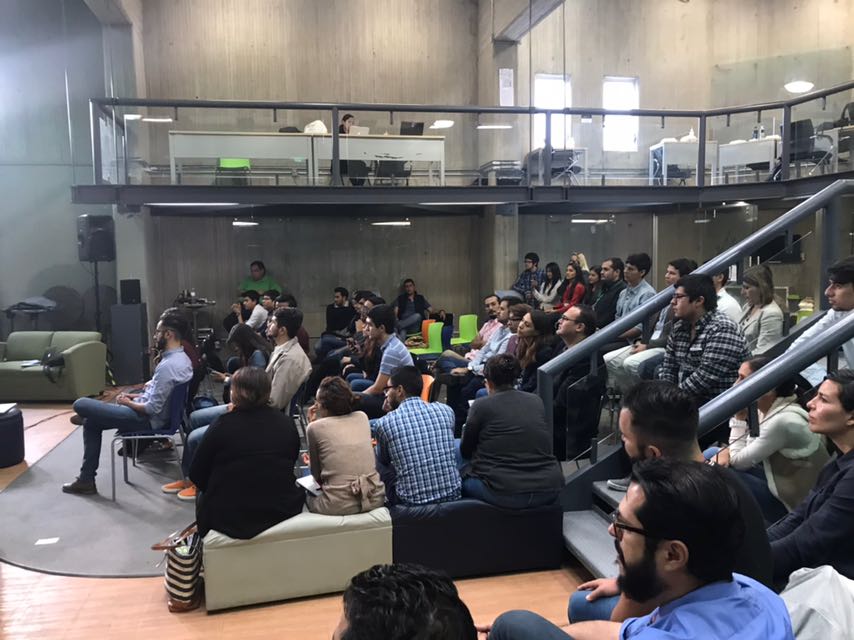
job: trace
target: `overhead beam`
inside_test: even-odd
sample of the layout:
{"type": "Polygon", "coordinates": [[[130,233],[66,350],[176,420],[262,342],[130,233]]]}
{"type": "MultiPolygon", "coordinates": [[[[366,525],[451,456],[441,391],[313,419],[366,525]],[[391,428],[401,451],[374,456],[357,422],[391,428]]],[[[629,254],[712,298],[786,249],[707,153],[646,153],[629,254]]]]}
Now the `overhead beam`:
{"type": "Polygon", "coordinates": [[[524,36],[562,4],[565,0],[530,0],[530,3],[525,2],[523,7],[514,18],[501,27],[497,25],[493,38],[495,42],[504,42],[519,43],[524,36]]]}
{"type": "Polygon", "coordinates": [[[115,0],[84,0],[85,3],[102,25],[130,25],[131,21],[121,5],[115,0]]]}

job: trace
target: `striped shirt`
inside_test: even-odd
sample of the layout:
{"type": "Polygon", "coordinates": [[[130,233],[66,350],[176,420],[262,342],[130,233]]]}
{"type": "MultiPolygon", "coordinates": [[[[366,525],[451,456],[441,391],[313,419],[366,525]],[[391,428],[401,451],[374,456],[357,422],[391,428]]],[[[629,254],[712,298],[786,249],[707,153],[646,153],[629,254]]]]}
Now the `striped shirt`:
{"type": "Polygon", "coordinates": [[[400,368],[414,365],[411,355],[405,346],[396,335],[393,335],[381,346],[382,356],[380,364],[379,373],[390,376],[397,372],[400,368]]]}
{"type": "Polygon", "coordinates": [[[461,498],[461,481],[455,460],[454,412],[448,405],[441,403],[425,403],[419,398],[408,398],[397,408],[374,423],[378,444],[378,455],[381,463],[392,466],[396,473],[396,494],[401,502],[407,504],[425,504],[452,501],[461,498]]]}

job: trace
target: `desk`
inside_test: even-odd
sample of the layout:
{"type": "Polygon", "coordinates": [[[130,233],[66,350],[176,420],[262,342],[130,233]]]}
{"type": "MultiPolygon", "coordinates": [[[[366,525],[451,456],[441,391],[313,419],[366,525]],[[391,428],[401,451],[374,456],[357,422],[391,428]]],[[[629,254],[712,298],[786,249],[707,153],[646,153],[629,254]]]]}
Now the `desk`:
{"type": "Polygon", "coordinates": [[[719,172],[717,178],[719,183],[723,182],[724,175],[727,167],[735,167],[746,166],[750,164],[767,164],[769,172],[773,171],[778,155],[778,141],[774,138],[765,138],[761,139],[754,139],[744,142],[723,144],[719,146],[719,172]]]}
{"type": "MultiPolygon", "coordinates": [[[[433,163],[439,163],[439,184],[444,187],[445,181],[444,147],[445,143],[444,136],[363,135],[357,136],[350,136],[341,134],[339,138],[339,160],[362,161],[368,163],[374,161],[393,161],[430,162],[429,175],[431,185],[433,181],[433,163]]],[[[332,134],[313,135],[314,145],[314,166],[313,175],[318,177],[320,170],[320,161],[332,161],[332,134]]]]}
{"type": "MultiPolygon", "coordinates": [[[[667,178],[668,164],[693,167],[698,171],[697,163],[699,148],[699,142],[688,142],[671,141],[667,142],[660,142],[649,147],[649,184],[653,185],[655,179],[653,157],[655,151],[661,149],[662,165],[662,184],[667,185],[667,178]]],[[[718,172],[718,144],[714,141],[706,141],[706,156],[703,169],[707,166],[711,167],[711,176],[714,177],[718,172]]]]}
{"type": "Polygon", "coordinates": [[[175,168],[179,158],[246,158],[251,160],[264,159],[298,159],[306,163],[310,185],[314,178],[313,170],[316,164],[312,162],[312,136],[301,133],[210,132],[200,131],[169,131],[170,176],[172,184],[177,184],[178,172],[175,168]]]}

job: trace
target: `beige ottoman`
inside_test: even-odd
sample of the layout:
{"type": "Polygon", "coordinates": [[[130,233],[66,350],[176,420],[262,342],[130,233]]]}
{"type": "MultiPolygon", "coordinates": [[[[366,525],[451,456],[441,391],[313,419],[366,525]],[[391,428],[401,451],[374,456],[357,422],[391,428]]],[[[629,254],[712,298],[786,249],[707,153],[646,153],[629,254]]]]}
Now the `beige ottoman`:
{"type": "Polygon", "coordinates": [[[206,607],[208,611],[265,602],[343,591],[353,575],[375,564],[392,562],[392,523],[388,509],[380,508],[367,513],[348,516],[328,516],[305,512],[272,527],[250,540],[237,540],[212,530],[204,537],[204,564],[206,607]]]}

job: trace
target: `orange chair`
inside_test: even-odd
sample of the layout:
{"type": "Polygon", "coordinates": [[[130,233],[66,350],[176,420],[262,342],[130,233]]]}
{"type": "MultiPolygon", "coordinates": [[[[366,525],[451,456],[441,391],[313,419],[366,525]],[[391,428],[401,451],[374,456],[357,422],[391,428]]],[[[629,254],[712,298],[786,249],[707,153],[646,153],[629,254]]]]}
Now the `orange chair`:
{"type": "Polygon", "coordinates": [[[434,323],[436,319],[427,319],[422,321],[421,330],[423,341],[425,345],[429,343],[429,328],[430,324],[434,323]]]}
{"type": "Polygon", "coordinates": [[[422,374],[422,378],[423,386],[421,395],[421,399],[425,402],[431,402],[432,400],[431,395],[432,389],[435,379],[433,376],[426,374],[422,374]]]}

